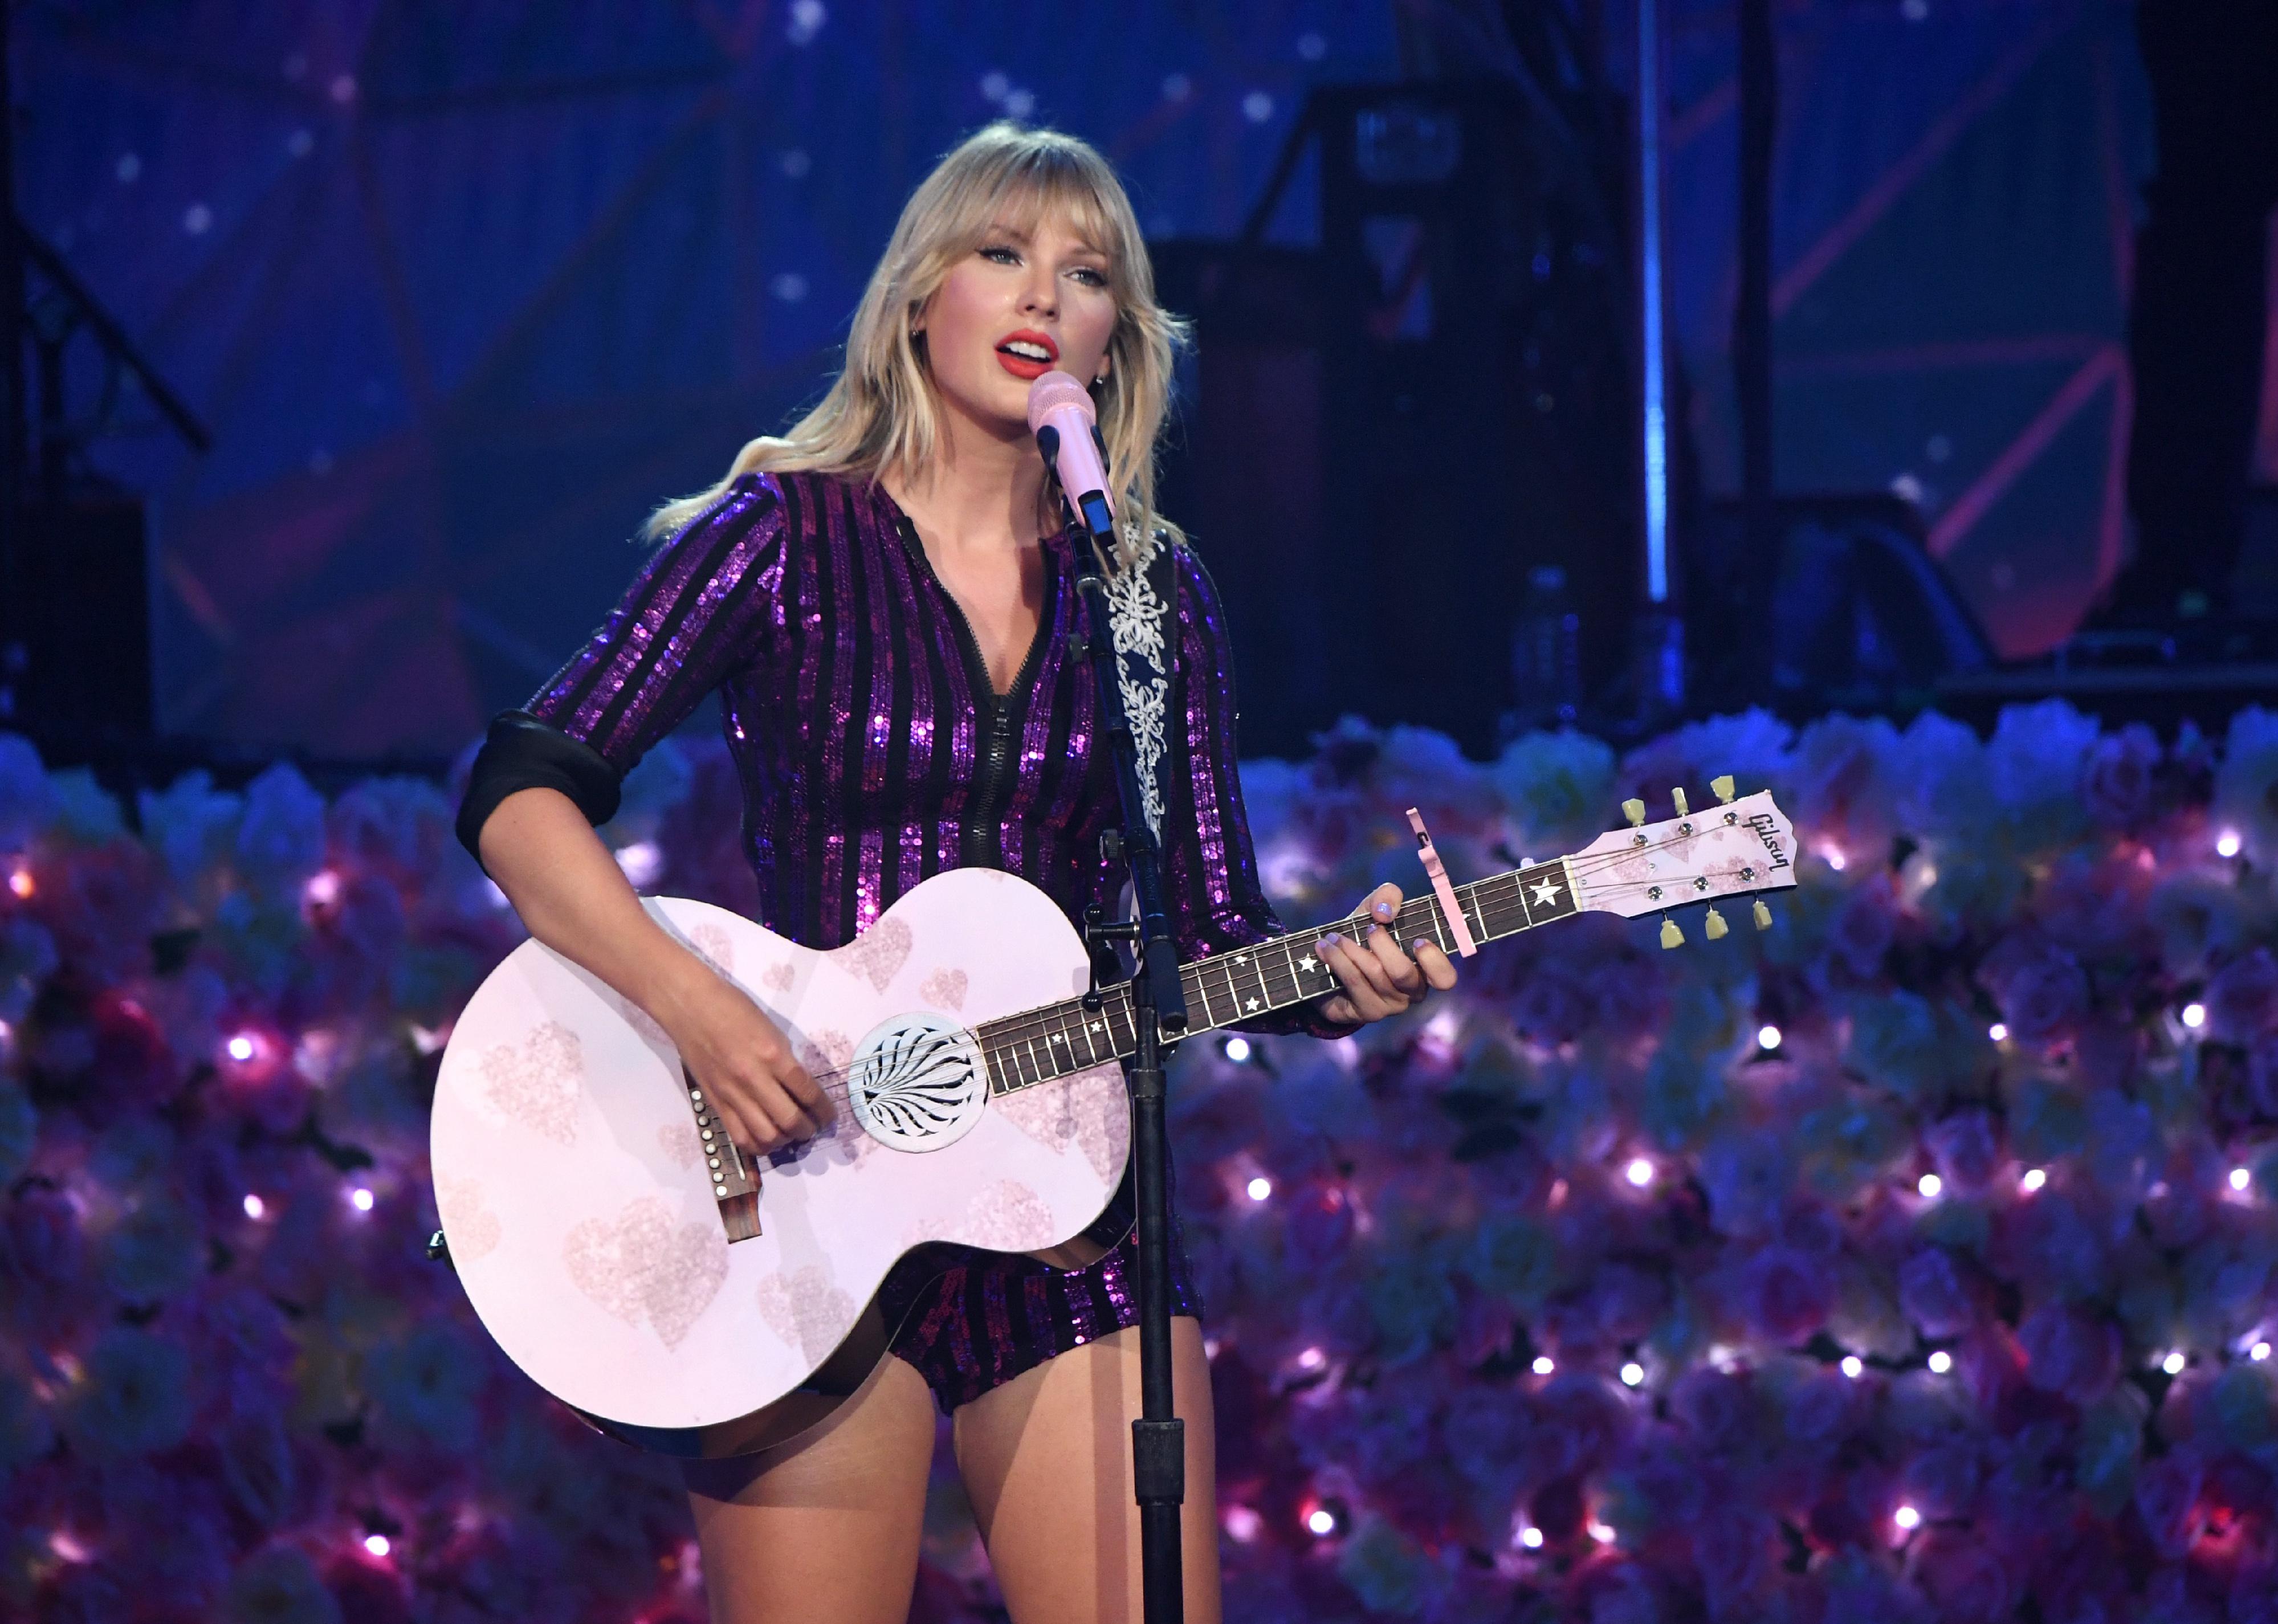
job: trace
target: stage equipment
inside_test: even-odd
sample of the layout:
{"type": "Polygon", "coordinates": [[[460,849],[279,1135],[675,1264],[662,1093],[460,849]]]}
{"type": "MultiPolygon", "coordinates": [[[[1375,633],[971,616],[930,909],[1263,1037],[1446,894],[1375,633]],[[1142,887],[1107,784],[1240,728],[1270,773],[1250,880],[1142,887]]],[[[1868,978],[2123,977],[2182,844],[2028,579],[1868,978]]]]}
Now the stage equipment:
{"type": "Polygon", "coordinates": [[[1113,544],[1112,507],[1093,405],[1086,390],[1071,374],[1055,370],[1043,374],[1031,385],[1027,415],[1047,464],[1058,479],[1073,516],[1082,522],[1096,541],[1113,544]]]}
{"type": "Polygon", "coordinates": [[[1763,634],[1704,642],[1695,655],[1696,700],[1713,709],[1737,710],[1762,703],[1798,719],[1834,708],[1906,712],[1932,702],[1941,682],[1991,669],[1995,656],[1975,616],[1924,546],[1919,509],[1892,493],[1795,495],[1773,502],[1773,545],[1759,544],[1747,499],[1712,504],[1695,560],[1693,608],[1703,624],[1765,627],[1763,634]]]}
{"type": "MultiPolygon", "coordinates": [[[[1081,1004],[1089,1018],[1104,1018],[1111,980],[1128,1002],[1134,1046],[1122,1074],[1129,1092],[1136,1226],[1139,1237],[1142,1416],[1132,1422],[1134,1491],[1141,1519],[1143,1614],[1149,1624],[1177,1624],[1183,1618],[1182,1543],[1179,1509],[1185,1497],[1184,1423],[1175,1414],[1171,1327],[1169,1167],[1163,1041],[1184,1037],[1191,1024],[1159,876],[1161,722],[1173,662],[1163,634],[1176,580],[1172,569],[1126,564],[1112,604],[1101,563],[1119,552],[1095,410],[1083,385],[1069,374],[1051,370],[1031,385],[1027,419],[1075,518],[1086,527],[1094,545],[1077,548],[1077,587],[1085,609],[1083,650],[1091,662],[1099,713],[1098,732],[1111,751],[1121,820],[1116,840],[1131,882],[1135,919],[1108,923],[1087,910],[1086,934],[1092,987],[1081,1004]],[[1135,944],[1137,969],[1125,980],[1116,944],[1135,944]],[[1132,721],[1135,712],[1150,735],[1144,747],[1132,721]]],[[[1143,537],[1146,565],[1170,563],[1170,552],[1143,537]]]]}
{"type": "Polygon", "coordinates": [[[1479,80],[1323,88],[1312,93],[1239,244],[1164,244],[1158,260],[1166,301],[1196,317],[1201,386],[1165,505],[1193,528],[1241,632],[1245,751],[1292,752],[1342,712],[1442,727],[1474,752],[1490,751],[1511,698],[1505,678],[1508,644],[1534,566],[1563,567],[1579,615],[1584,686],[1594,692],[1624,667],[1626,629],[1643,596],[1632,316],[1622,210],[1608,207],[1594,146],[1509,81],[1479,80]],[[1305,151],[1319,149],[1319,248],[1311,253],[1267,247],[1262,239],[1305,151]],[[1267,463],[1260,444],[1291,445],[1294,456],[1267,463]],[[1271,494],[1238,491],[1273,468],[1271,494]],[[1270,576],[1241,556],[1256,553],[1273,560],[1270,576]]]}
{"type": "Polygon", "coordinates": [[[1686,699],[1685,626],[1677,611],[1670,553],[1670,484],[1663,260],[1662,100],[1661,0],[1637,0],[1635,117],[1638,334],[1644,603],[1632,630],[1632,725],[1640,730],[1656,729],[1682,712],[1686,699]]]}
{"type": "MultiPolygon", "coordinates": [[[[754,1162],[739,1153],[663,1033],[639,1009],[540,942],[524,942],[483,982],[459,1018],[440,1063],[432,1111],[431,1164],[447,1253],[483,1324],[524,1372],[604,1432],[683,1458],[745,1453],[786,1441],[818,1424],[858,1388],[891,1338],[874,1295],[898,1259],[933,1240],[1021,1253],[1060,1247],[1096,1222],[1119,1185],[1135,1117],[1120,1068],[1141,1043],[1139,980],[1087,992],[1093,957],[1049,896],[1002,871],[960,867],[923,881],[852,942],[828,953],[806,949],[728,910],[680,898],[644,898],[650,917],[749,995],[778,1025],[839,1108],[830,1130],[754,1162]]],[[[1712,784],[1720,803],[1648,824],[1641,800],[1625,807],[1632,827],[1607,834],[1578,852],[1453,888],[1455,904],[1478,944],[1591,912],[1662,919],[1664,944],[1683,942],[1673,911],[1707,903],[1704,935],[1722,934],[1716,902],[1794,885],[1793,830],[1767,791],[1736,798],[1729,777],[1712,784]]],[[[1339,990],[1316,945],[1325,929],[1355,936],[1367,919],[1356,916],[1175,969],[1176,993],[1192,1037],[1339,990]]],[[[1389,928],[1460,951],[1434,894],[1408,899],[1389,928]]]]}
{"type": "MultiPolygon", "coordinates": [[[[1,394],[0,471],[0,726],[30,735],[51,764],[79,762],[150,736],[153,711],[145,528],[141,500],[94,475],[84,454],[92,443],[111,431],[124,398],[139,391],[169,427],[195,451],[210,449],[210,436],[55,250],[17,218],[12,233],[0,231],[0,340],[11,360],[1,394]],[[91,410],[74,419],[66,391],[68,350],[82,334],[96,347],[105,381],[91,410]],[[20,365],[27,347],[33,353],[37,399],[36,435],[26,432],[20,365]]],[[[0,223],[12,219],[0,198],[0,223]]]]}

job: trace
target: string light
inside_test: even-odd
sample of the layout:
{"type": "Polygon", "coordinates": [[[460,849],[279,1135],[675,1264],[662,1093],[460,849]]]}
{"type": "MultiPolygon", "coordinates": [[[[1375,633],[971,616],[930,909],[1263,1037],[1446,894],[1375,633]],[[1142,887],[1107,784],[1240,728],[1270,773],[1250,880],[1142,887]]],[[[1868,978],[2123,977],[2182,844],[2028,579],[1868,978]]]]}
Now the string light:
{"type": "Polygon", "coordinates": [[[1766,1052],[1779,1049],[1783,1041],[1783,1033],[1776,1025],[1767,1023],[1760,1027],[1757,1036],[1758,1046],[1766,1052]]]}
{"type": "Polygon", "coordinates": [[[1529,1550],[1540,1550],[1545,1543],[1545,1537],[1541,1529],[1530,1525],[1522,1528],[1518,1532],[1517,1544],[1529,1550]]]}
{"type": "Polygon", "coordinates": [[[1270,1180],[1262,1175],[1250,1178],[1245,1187],[1249,1196],[1254,1202],[1263,1202],[1272,1195],[1273,1186],[1270,1180]]]}
{"type": "Polygon", "coordinates": [[[1253,1507],[1237,1504],[1227,1505],[1223,1516],[1223,1522],[1228,1536],[1240,1543],[1248,1544],[1255,1540],[1262,1530],[1264,1519],[1253,1507]]]}
{"type": "Polygon", "coordinates": [[[2218,855],[2225,858],[2236,858],[2242,849],[2243,842],[2239,832],[2235,829],[2226,828],[2220,833],[2215,843],[2218,855]]]}
{"type": "Polygon", "coordinates": [[[1917,1187],[1921,1195],[1926,1199],[1935,1199],[1941,1193],[1943,1187],[1942,1179],[1936,1173],[1926,1173],[1919,1179],[1917,1187]]]}
{"type": "Polygon", "coordinates": [[[2267,1340],[2258,1340],[2250,1351],[2250,1358],[2256,1362],[2267,1361],[2271,1357],[2272,1345],[2267,1340]]]}
{"type": "Polygon", "coordinates": [[[1588,1525],[1588,1532],[1592,1539],[1601,1544],[1613,1544],[1617,1536],[1616,1529],[1604,1522],[1594,1520],[1588,1525]]]}
{"type": "Polygon", "coordinates": [[[1893,1521],[1900,1529],[1911,1531],[1918,1528],[1922,1521],[1921,1513],[1910,1505],[1900,1505],[1893,1514],[1893,1521]]]}
{"type": "Polygon", "coordinates": [[[1237,1064],[1246,1063],[1251,1056],[1252,1049],[1248,1039],[1236,1034],[1227,1039],[1223,1047],[1223,1053],[1228,1061],[1237,1064]]]}
{"type": "Polygon", "coordinates": [[[1308,1346],[1296,1356],[1296,1363],[1300,1369],[1307,1372],[1317,1371],[1324,1368],[1326,1362],[1326,1357],[1324,1350],[1318,1346],[1308,1346]]]}
{"type": "Polygon", "coordinates": [[[1532,1364],[1533,1372],[1538,1376],[1548,1376],[1554,1373],[1556,1367],[1554,1361],[1548,1354],[1537,1356],[1532,1364]]]}
{"type": "Polygon", "coordinates": [[[2020,1178],[2020,1189],[2027,1193],[2036,1193],[2045,1186],[2047,1181],[2045,1170],[2038,1168],[2033,1168],[2027,1170],[2020,1178]]]}
{"type": "Polygon", "coordinates": [[[31,871],[27,867],[18,866],[11,872],[9,881],[10,891],[19,899],[28,899],[35,894],[36,884],[31,871]]]}
{"type": "Polygon", "coordinates": [[[365,1537],[363,1542],[364,1549],[375,1558],[386,1558],[392,1547],[389,1540],[384,1534],[373,1533],[365,1537]]]}
{"type": "Polygon", "coordinates": [[[341,888],[340,876],[335,870],[325,869],[313,875],[307,882],[303,890],[303,900],[313,908],[329,908],[339,901],[341,888]]]}
{"type": "Polygon", "coordinates": [[[2233,1169],[2228,1176],[2229,1186],[2235,1192],[2246,1193],[2252,1184],[2252,1174],[2249,1167],[2240,1166],[2233,1169]]]}
{"type": "Polygon", "coordinates": [[[2187,1367],[2188,1360],[2185,1353],[2178,1350],[2169,1352],[2160,1362],[2160,1368],[2167,1376],[2174,1376],[2181,1375],[2187,1367]]]}
{"type": "Polygon", "coordinates": [[[248,1218],[258,1220],[264,1216],[265,1210],[265,1204],[262,1197],[256,1193],[248,1193],[243,1197],[242,1208],[248,1218]]]}
{"type": "Polygon", "coordinates": [[[1645,1379],[1646,1372],[1640,1364],[1633,1361],[1623,1365],[1620,1371],[1620,1378],[1624,1384],[1634,1388],[1642,1384],[1645,1379]]]}
{"type": "Polygon", "coordinates": [[[1846,854],[1839,847],[1831,846],[1826,849],[1823,856],[1832,871],[1842,873],[1847,866],[1847,858],[1846,854]]]}
{"type": "Polygon", "coordinates": [[[1950,1372],[1953,1362],[1950,1353],[1942,1349],[1934,1351],[1929,1354],[1927,1361],[1928,1369],[1934,1374],[1943,1375],[1950,1372]]]}
{"type": "Polygon", "coordinates": [[[358,1211],[368,1213],[373,1208],[375,1202],[375,1194],[369,1187],[358,1186],[351,1192],[348,1198],[351,1205],[358,1211]]]}
{"type": "Polygon", "coordinates": [[[231,1059],[241,1063],[248,1062],[255,1056],[257,1046],[254,1039],[248,1034],[241,1033],[232,1036],[226,1041],[226,1051],[231,1059]]]}
{"type": "Polygon", "coordinates": [[[1998,1044],[2006,1041],[2010,1034],[2005,1023],[1996,1022],[1991,1024],[1988,1030],[1988,1035],[1991,1041],[1998,1044]]]}
{"type": "Polygon", "coordinates": [[[2187,1028],[2196,1031],[2204,1025],[2206,1018],[2205,1006],[2201,1003],[2195,1002],[2184,1006],[2181,1013],[2182,1024],[2187,1028]]]}
{"type": "Polygon", "coordinates": [[[1845,1376],[1856,1380],[1862,1375],[1864,1368],[1862,1361],[1855,1355],[1845,1355],[1839,1363],[1839,1367],[1845,1376]]]}
{"type": "Polygon", "coordinates": [[[1335,1512],[1326,1506],[1316,1503],[1311,1506],[1304,1511],[1303,1518],[1303,1526],[1316,1536],[1325,1538],[1337,1531],[1340,1521],[1335,1512]]]}
{"type": "Polygon", "coordinates": [[[1655,1176],[1655,1168],[1649,1159],[1640,1156],[1632,1160],[1627,1165],[1625,1175],[1629,1182],[1634,1186],[1642,1188],[1651,1184],[1655,1176]]]}

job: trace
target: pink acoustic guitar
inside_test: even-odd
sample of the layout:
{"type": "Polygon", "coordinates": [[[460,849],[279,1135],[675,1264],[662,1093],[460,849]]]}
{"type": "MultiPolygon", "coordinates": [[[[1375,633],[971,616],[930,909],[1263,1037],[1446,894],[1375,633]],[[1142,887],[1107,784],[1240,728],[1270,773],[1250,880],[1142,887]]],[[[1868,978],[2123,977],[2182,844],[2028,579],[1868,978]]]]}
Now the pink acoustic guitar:
{"type": "MultiPolygon", "coordinates": [[[[891,1336],[873,1298],[896,1260],[928,1241],[1035,1253],[1067,1244],[1101,1215],[1121,1178],[1128,1141],[1128,1103],[1118,1060],[1134,1047],[1128,1005],[1120,988],[1087,1008],[1087,954],[1077,934],[1045,894],[1000,871],[963,868],[929,879],[900,899],[859,940],[832,952],[810,951],[722,908],[677,898],[646,899],[651,916],[765,1009],[842,1109],[832,1131],[753,1166],[734,1149],[661,1029],[597,979],[535,941],[521,945],[485,980],[455,1025],[432,1108],[432,1167],[448,1253],[484,1325],[524,1373],[605,1431],[649,1448],[688,1457],[744,1453],[787,1440],[820,1422],[861,1384],[891,1336]]],[[[1453,888],[1449,899],[1479,943],[1594,910],[1631,917],[1793,885],[1792,831],[1766,792],[1735,800],[1723,778],[1716,808],[1648,825],[1631,801],[1632,824],[1574,854],[1453,888]]],[[[1334,990],[1311,930],[1183,969],[1190,1036],[1334,990]]],[[[1407,901],[1394,928],[1459,948],[1439,900],[1431,891],[1407,901]]],[[[1725,934],[1712,907],[1706,934],[1725,934]]]]}

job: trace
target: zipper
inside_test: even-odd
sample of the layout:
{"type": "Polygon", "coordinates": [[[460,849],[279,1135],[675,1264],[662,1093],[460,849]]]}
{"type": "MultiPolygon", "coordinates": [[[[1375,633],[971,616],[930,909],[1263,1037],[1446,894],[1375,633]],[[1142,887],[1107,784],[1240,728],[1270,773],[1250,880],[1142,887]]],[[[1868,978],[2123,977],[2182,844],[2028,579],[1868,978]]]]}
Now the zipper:
{"type": "Polygon", "coordinates": [[[990,692],[988,722],[971,807],[960,834],[960,862],[963,866],[1002,867],[1002,854],[997,813],[1005,772],[1013,754],[1012,712],[1008,696],[1000,698],[990,692]]]}
{"type": "Polygon", "coordinates": [[[1048,637],[1058,603],[1059,582],[1047,553],[1049,592],[1035,637],[1008,691],[997,695],[971,623],[956,598],[939,581],[913,527],[905,530],[903,538],[951,613],[959,635],[970,686],[975,697],[977,728],[982,742],[973,795],[959,840],[960,866],[1003,867],[997,814],[1014,753],[1013,726],[1014,702],[1027,691],[1048,637]]]}

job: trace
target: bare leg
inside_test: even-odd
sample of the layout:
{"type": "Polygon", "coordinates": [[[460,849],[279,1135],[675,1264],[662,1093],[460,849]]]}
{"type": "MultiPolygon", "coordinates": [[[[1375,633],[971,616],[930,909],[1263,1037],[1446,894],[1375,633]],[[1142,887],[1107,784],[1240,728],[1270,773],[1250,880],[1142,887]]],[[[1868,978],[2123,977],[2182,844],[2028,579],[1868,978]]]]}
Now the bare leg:
{"type": "Polygon", "coordinates": [[[762,1454],[683,1466],[699,1537],[713,1624],[903,1624],[911,1605],[936,1427],[931,1399],[921,1377],[905,1361],[888,1355],[853,1397],[811,1436],[762,1454]]]}
{"type": "MultiPolygon", "coordinates": [[[[1051,1360],[956,1411],[955,1442],[959,1466],[1013,1624],[1135,1624],[1142,1616],[1141,1544],[1132,1488],[1130,1426],[1141,1407],[1139,1333],[1129,1329],[1051,1360]]],[[[1217,1624],[1220,1615],[1212,1416],[1207,1363],[1197,1321],[1177,1317],[1172,1322],[1175,1405],[1185,1423],[1187,1479],[1181,1521],[1186,1615],[1190,1624],[1217,1624]]]]}

